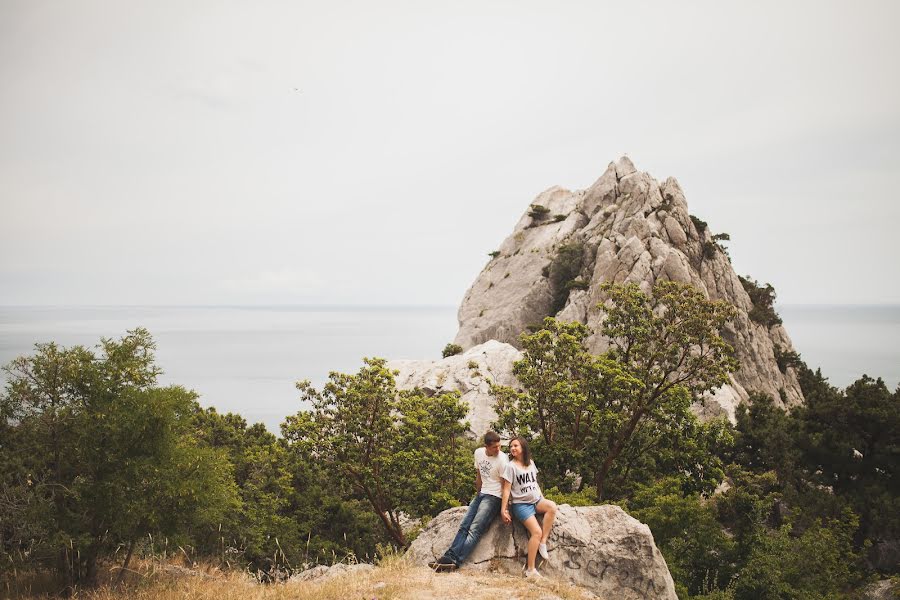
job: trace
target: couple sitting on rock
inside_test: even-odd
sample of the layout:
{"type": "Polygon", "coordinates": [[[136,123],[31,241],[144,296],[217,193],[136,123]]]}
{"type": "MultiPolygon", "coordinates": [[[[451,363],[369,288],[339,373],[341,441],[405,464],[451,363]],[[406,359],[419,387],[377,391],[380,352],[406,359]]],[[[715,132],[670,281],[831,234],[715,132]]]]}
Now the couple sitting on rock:
{"type": "Polygon", "coordinates": [[[523,437],[514,437],[509,444],[509,458],[500,450],[501,438],[497,433],[489,430],[484,437],[484,447],[476,449],[474,455],[476,495],[470,504],[468,510],[450,547],[440,559],[428,565],[437,571],[451,571],[457,569],[471,553],[498,513],[506,525],[512,522],[511,512],[524,526],[529,534],[527,561],[524,576],[542,578],[534,566],[538,552],[544,560],[549,560],[547,542],[557,511],[557,505],[542,496],[536,477],[538,470],[531,458],[528,442],[523,437]],[[536,515],[544,514],[542,524],[538,523],[536,515]]]}

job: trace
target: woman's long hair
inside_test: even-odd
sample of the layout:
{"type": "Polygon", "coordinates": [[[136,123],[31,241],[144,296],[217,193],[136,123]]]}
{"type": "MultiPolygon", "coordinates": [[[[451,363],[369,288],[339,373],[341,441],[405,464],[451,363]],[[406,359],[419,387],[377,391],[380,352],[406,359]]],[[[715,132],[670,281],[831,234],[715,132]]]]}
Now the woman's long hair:
{"type": "Polygon", "coordinates": [[[520,436],[516,436],[510,440],[510,444],[514,441],[518,441],[520,445],[521,449],[521,453],[519,459],[524,467],[529,467],[531,463],[531,455],[529,445],[527,441],[524,437],[520,436]]]}

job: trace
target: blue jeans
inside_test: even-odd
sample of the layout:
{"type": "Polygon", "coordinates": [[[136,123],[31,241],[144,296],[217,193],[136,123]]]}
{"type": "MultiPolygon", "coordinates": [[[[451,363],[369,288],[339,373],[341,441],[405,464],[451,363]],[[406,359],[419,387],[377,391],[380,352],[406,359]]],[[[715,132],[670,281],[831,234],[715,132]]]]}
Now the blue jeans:
{"type": "Polygon", "coordinates": [[[487,530],[493,520],[499,513],[501,502],[500,498],[492,495],[479,493],[471,502],[468,510],[450,547],[444,555],[441,561],[451,561],[458,566],[462,564],[474,549],[483,533],[487,530]]]}

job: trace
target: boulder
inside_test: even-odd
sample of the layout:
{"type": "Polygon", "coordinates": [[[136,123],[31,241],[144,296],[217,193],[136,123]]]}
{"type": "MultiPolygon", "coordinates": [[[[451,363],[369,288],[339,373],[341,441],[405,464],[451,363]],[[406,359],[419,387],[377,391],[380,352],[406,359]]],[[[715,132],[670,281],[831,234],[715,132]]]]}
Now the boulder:
{"type": "Polygon", "coordinates": [[[865,588],[863,596],[864,600],[897,600],[900,596],[900,585],[891,580],[887,579],[872,583],[865,588]]]}
{"type": "Polygon", "coordinates": [[[357,563],[351,564],[341,563],[337,563],[329,566],[323,565],[318,565],[299,572],[290,577],[290,581],[301,581],[324,580],[346,575],[356,575],[369,572],[375,568],[374,565],[366,563],[357,563]]]}
{"type": "Polygon", "coordinates": [[[398,389],[408,389],[419,388],[428,394],[438,394],[451,391],[460,391],[462,400],[470,406],[467,417],[473,437],[479,438],[488,430],[497,416],[494,407],[494,400],[490,393],[491,383],[518,387],[518,383],[512,372],[512,364],[521,357],[522,353],[510,344],[490,340],[460,354],[437,360],[395,360],[388,362],[388,367],[399,372],[395,378],[398,389]]]}
{"type": "Polygon", "coordinates": [[[775,357],[776,347],[785,352],[793,350],[791,341],[782,325],[767,326],[749,318],[753,305],[727,255],[707,225],[691,217],[683,191],[674,177],[660,183],[648,174],[638,170],[626,156],[610,164],[605,173],[588,189],[571,191],[556,186],[536,196],[510,234],[467,291],[457,313],[460,326],[454,342],[467,349],[493,339],[518,347],[520,334],[549,316],[585,323],[594,333],[588,340],[589,349],[597,354],[608,348],[608,341],[599,334],[604,314],[596,307],[606,299],[599,286],[604,282],[636,282],[647,292],[659,278],[692,284],[710,299],[727,301],[738,309],[738,316],[722,334],[735,349],[740,365],[728,384],[707,397],[706,407],[696,407],[703,416],[726,415],[733,419],[736,406],[747,399],[751,390],[767,393],[781,406],[792,406],[804,401],[793,366],[780,371],[775,357]],[[553,289],[549,276],[551,264],[563,245],[581,248],[581,265],[576,278],[588,288],[565,293],[553,289]],[[565,299],[565,304],[559,309],[559,298],[565,299]],[[547,210],[534,210],[538,204],[547,210]]]}
{"type": "MultiPolygon", "coordinates": [[[[547,577],[585,587],[603,598],[615,598],[624,600],[651,599],[677,600],[673,580],[663,557],[654,542],[650,529],[614,505],[575,507],[564,504],[559,507],[556,521],[548,541],[549,561],[538,558],[537,569],[547,577]]],[[[523,526],[515,520],[512,525],[506,525],[498,518],[487,531],[461,570],[479,570],[496,569],[512,574],[521,574],[527,547],[527,534],[523,526]]],[[[410,546],[406,556],[415,564],[425,564],[442,556],[451,543],[466,511],[466,506],[445,510],[430,522],[410,546]]]]}

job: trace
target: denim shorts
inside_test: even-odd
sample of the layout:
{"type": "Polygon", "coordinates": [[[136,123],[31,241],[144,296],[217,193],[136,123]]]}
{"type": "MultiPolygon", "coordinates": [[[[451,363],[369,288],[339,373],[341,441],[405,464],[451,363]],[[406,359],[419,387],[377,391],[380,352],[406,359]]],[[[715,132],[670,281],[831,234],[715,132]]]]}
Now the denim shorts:
{"type": "Polygon", "coordinates": [[[510,505],[512,514],[522,523],[532,516],[536,515],[536,503],[530,504],[514,504],[516,503],[510,505]]]}

